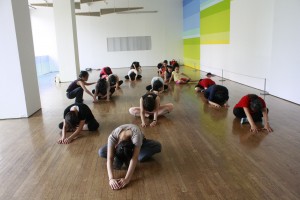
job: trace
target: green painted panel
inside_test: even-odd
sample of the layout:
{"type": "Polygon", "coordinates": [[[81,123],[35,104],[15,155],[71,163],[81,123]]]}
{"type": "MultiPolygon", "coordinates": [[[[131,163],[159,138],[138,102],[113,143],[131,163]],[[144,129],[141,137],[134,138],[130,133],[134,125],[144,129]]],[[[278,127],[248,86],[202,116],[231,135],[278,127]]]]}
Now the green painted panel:
{"type": "Polygon", "coordinates": [[[200,37],[196,37],[198,38],[194,38],[184,39],[184,45],[197,45],[195,44],[200,45],[200,37]]]}
{"type": "Polygon", "coordinates": [[[198,69],[200,69],[200,38],[198,37],[196,38],[184,39],[184,47],[183,45],[184,51],[184,65],[187,66],[192,67],[198,69]]]}
{"type": "Polygon", "coordinates": [[[209,16],[204,18],[201,17],[200,21],[201,25],[200,34],[201,36],[207,34],[222,32],[229,32],[230,30],[230,10],[226,10],[209,16]]]}
{"type": "Polygon", "coordinates": [[[201,38],[201,44],[229,44],[230,42],[230,33],[228,32],[221,32],[223,33],[218,33],[202,35],[201,38]]]}
{"type": "MultiPolygon", "coordinates": [[[[203,18],[204,18],[211,15],[218,13],[225,10],[229,10],[230,8],[230,0],[225,0],[221,2],[206,9],[201,11],[200,13],[200,17],[203,18]]],[[[201,26],[203,25],[200,22],[201,26]]]]}

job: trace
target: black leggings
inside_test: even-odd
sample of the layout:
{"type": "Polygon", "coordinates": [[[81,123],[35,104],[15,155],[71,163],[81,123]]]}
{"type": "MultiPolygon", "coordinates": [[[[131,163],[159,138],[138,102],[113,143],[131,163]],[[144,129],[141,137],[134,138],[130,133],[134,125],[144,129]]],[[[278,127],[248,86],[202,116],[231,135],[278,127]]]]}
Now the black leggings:
{"type": "MultiPolygon", "coordinates": [[[[135,78],[135,73],[134,76],[130,76],[126,75],[125,78],[125,79],[129,80],[128,79],[134,80],[135,78]]],[[[137,79],[141,79],[143,77],[141,75],[137,75],[137,79]]]]}
{"type": "MultiPolygon", "coordinates": [[[[85,124],[87,124],[89,132],[90,131],[95,131],[99,128],[100,124],[97,122],[95,118],[91,119],[90,120],[85,122],[85,124]]],[[[61,129],[63,128],[63,122],[62,122],[57,126],[61,129]]]]}
{"type": "MultiPolygon", "coordinates": [[[[151,85],[147,85],[149,86],[146,86],[146,90],[149,91],[152,89],[153,89],[151,85]]],[[[168,85],[163,85],[164,90],[167,90],[168,89],[168,85]]]]}
{"type": "MultiPolygon", "coordinates": [[[[242,108],[234,108],[233,110],[233,114],[238,118],[245,118],[247,117],[245,111],[244,113],[244,109],[242,108]]],[[[254,122],[259,121],[261,121],[263,116],[262,112],[260,110],[259,112],[251,113],[252,119],[253,117],[254,122]]]]}

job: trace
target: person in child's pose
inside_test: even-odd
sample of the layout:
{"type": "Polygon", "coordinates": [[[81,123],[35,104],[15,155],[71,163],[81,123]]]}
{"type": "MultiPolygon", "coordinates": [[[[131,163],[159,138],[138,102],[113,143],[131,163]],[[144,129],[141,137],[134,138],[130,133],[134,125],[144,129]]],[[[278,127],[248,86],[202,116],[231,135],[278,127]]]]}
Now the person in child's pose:
{"type": "Polygon", "coordinates": [[[104,78],[100,78],[97,83],[94,90],[92,90],[92,94],[93,93],[95,98],[98,97],[98,100],[105,99],[109,102],[112,95],[115,91],[115,86],[110,86],[110,85],[109,81],[104,78]]]}
{"type": "Polygon", "coordinates": [[[212,79],[211,81],[212,74],[210,72],[206,74],[207,78],[201,79],[200,79],[198,83],[195,87],[195,91],[198,92],[204,92],[204,90],[205,90],[209,87],[216,84],[215,83],[212,79]]]}
{"type": "Polygon", "coordinates": [[[100,78],[106,78],[111,74],[113,73],[110,67],[106,66],[107,67],[102,68],[100,72],[100,78]]]}
{"type": "Polygon", "coordinates": [[[71,99],[75,98],[75,103],[82,103],[83,101],[83,93],[84,91],[88,94],[93,97],[94,102],[96,102],[96,100],[93,95],[86,87],[87,86],[94,84],[96,82],[90,83],[85,82],[88,80],[89,76],[88,72],[86,71],[81,71],[79,75],[79,78],[72,82],[68,87],[66,91],[67,92],[66,94],[67,98],[71,99]]]}
{"type": "Polygon", "coordinates": [[[140,116],[142,121],[141,126],[146,128],[147,124],[145,122],[145,117],[153,117],[153,122],[149,126],[153,127],[157,124],[157,120],[158,116],[163,115],[172,111],[174,107],[172,103],[168,103],[164,105],[160,106],[160,97],[155,94],[156,93],[151,92],[147,93],[140,98],[140,106],[138,107],[132,107],[129,109],[129,113],[134,116],[140,116]]]}
{"type": "Polygon", "coordinates": [[[146,90],[153,92],[156,94],[160,93],[161,92],[166,91],[168,89],[168,85],[165,85],[163,79],[160,77],[153,77],[151,81],[151,85],[148,85],[146,88],[146,90]]]}
{"type": "Polygon", "coordinates": [[[226,87],[219,85],[213,85],[204,91],[204,95],[206,99],[207,99],[209,104],[215,107],[219,108],[223,106],[224,107],[229,107],[227,103],[228,99],[229,99],[229,95],[228,90],[226,87]]]}
{"type": "Polygon", "coordinates": [[[173,66],[174,66],[175,63],[179,64],[178,63],[175,59],[173,59],[170,61],[170,65],[173,66]]]}
{"type": "Polygon", "coordinates": [[[110,88],[114,88],[118,90],[119,88],[120,90],[120,86],[123,82],[123,80],[119,80],[119,78],[116,74],[112,74],[110,75],[105,79],[107,80],[110,87],[110,88]]]}
{"type": "Polygon", "coordinates": [[[251,132],[258,132],[259,130],[255,123],[256,122],[262,122],[263,119],[264,126],[263,130],[264,129],[268,131],[268,132],[272,132],[274,130],[269,126],[268,111],[265,101],[260,97],[254,94],[249,94],[243,97],[242,97],[240,101],[236,104],[233,110],[233,114],[238,118],[241,118],[241,124],[248,123],[250,123],[251,128],[250,129],[251,132]]]}
{"type": "Polygon", "coordinates": [[[163,79],[164,77],[164,75],[167,69],[168,65],[168,61],[166,60],[162,61],[164,62],[158,64],[157,66],[158,70],[157,73],[158,71],[158,76],[162,77],[163,79]]]}
{"type": "Polygon", "coordinates": [[[131,66],[129,72],[128,70],[128,75],[125,76],[125,79],[130,79],[128,80],[134,81],[138,79],[141,79],[142,77],[142,70],[140,65],[139,62],[135,61],[136,62],[133,62],[131,66]]]}
{"type": "Polygon", "coordinates": [[[157,141],[146,139],[141,131],[139,127],[133,124],[125,124],[118,127],[112,131],[108,138],[108,144],[104,145],[99,149],[98,153],[100,157],[107,158],[107,163],[108,181],[111,189],[116,190],[121,189],[128,185],[131,179],[135,169],[138,161],[142,162],[147,160],[157,153],[161,152],[161,144],[157,141]],[[124,178],[116,178],[113,173],[113,169],[121,169],[124,163],[128,169],[124,178]]]}
{"type": "Polygon", "coordinates": [[[186,74],[182,73],[179,72],[179,66],[176,62],[173,67],[174,67],[174,72],[173,70],[172,75],[169,81],[169,84],[173,78],[175,82],[177,84],[185,84],[189,82],[191,80],[186,74]],[[187,78],[185,78],[181,76],[185,76],[187,78]]]}
{"type": "Polygon", "coordinates": [[[99,125],[99,124],[96,120],[90,109],[87,105],[80,103],[76,103],[67,107],[64,111],[63,118],[65,119],[59,124],[59,128],[62,129],[62,136],[58,141],[59,144],[68,144],[79,137],[82,130],[96,131],[98,129],[99,125]],[[68,137],[66,136],[66,132],[74,132],[68,137]]]}
{"type": "Polygon", "coordinates": [[[173,66],[168,65],[167,68],[166,72],[164,74],[164,81],[165,83],[169,83],[170,79],[171,79],[173,70],[173,66]]]}

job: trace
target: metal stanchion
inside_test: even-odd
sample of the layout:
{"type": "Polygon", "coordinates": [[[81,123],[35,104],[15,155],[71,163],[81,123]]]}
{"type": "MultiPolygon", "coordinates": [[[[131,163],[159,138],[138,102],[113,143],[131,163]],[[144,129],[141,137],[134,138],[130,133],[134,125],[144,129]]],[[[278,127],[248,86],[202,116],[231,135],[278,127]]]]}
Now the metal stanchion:
{"type": "Polygon", "coordinates": [[[266,90],[266,77],[264,80],[264,92],[259,94],[263,95],[269,95],[269,94],[266,90]]]}
{"type": "Polygon", "coordinates": [[[218,81],[223,81],[221,82],[226,81],[223,77],[223,68],[222,71],[222,79],[218,81]]]}

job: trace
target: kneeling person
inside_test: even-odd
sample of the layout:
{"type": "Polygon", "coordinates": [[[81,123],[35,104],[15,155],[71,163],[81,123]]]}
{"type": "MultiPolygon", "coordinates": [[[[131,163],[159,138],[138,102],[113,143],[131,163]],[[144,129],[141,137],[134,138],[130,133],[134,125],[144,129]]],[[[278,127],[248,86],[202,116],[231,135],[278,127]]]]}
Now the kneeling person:
{"type": "Polygon", "coordinates": [[[95,131],[99,128],[99,124],[96,120],[90,109],[87,105],[78,103],[76,103],[67,107],[64,111],[64,121],[59,124],[59,128],[62,129],[62,137],[58,141],[59,144],[68,144],[72,142],[73,140],[77,139],[80,134],[81,131],[84,130],[95,131]],[[66,136],[66,132],[74,132],[68,137],[66,136]]]}
{"type": "Polygon", "coordinates": [[[131,179],[138,161],[142,162],[148,159],[157,153],[161,152],[161,144],[157,141],[145,139],[144,135],[139,128],[139,127],[133,124],[125,124],[118,127],[112,131],[108,138],[108,144],[101,147],[98,152],[101,157],[107,158],[107,169],[110,187],[115,190],[117,189],[121,189],[129,183],[131,179]],[[113,168],[120,169],[123,165],[124,163],[128,169],[126,174],[124,178],[118,178],[114,177],[112,172],[113,168]]]}

